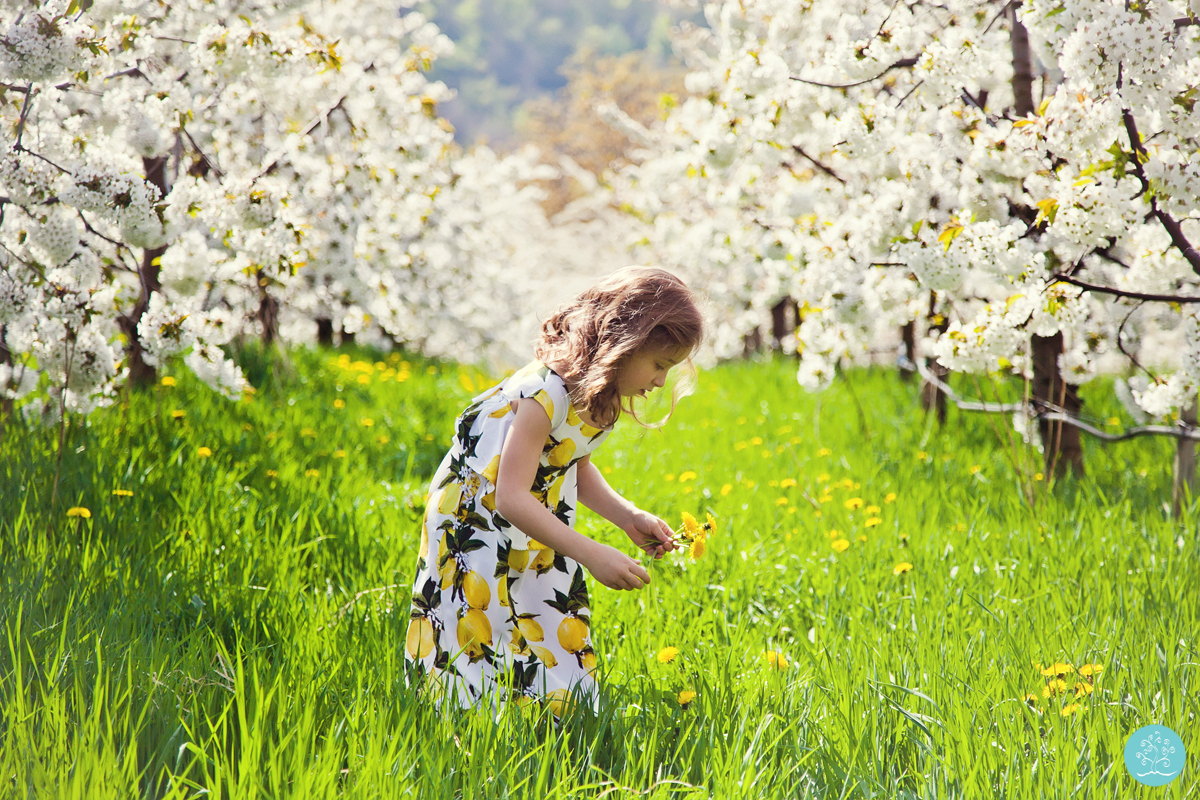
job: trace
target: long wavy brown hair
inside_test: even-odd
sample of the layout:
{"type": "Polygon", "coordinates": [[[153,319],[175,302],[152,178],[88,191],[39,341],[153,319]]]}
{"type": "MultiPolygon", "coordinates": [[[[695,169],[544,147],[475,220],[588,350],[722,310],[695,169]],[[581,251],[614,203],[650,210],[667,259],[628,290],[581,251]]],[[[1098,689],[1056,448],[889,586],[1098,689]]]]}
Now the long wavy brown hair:
{"type": "MultiPolygon", "coordinates": [[[[544,323],[535,353],[539,360],[559,374],[567,385],[573,405],[588,414],[597,427],[610,428],[624,411],[646,427],[658,427],[666,418],[651,426],[639,419],[629,398],[622,402],[617,385],[618,372],[628,358],[645,348],[660,351],[684,351],[685,375],[695,379],[691,356],[704,338],[703,320],[693,294],[680,279],[661,268],[636,266],[619,269],[571,301],[557,308],[544,323]]],[[[675,383],[672,390],[671,413],[685,384],[675,383]]]]}

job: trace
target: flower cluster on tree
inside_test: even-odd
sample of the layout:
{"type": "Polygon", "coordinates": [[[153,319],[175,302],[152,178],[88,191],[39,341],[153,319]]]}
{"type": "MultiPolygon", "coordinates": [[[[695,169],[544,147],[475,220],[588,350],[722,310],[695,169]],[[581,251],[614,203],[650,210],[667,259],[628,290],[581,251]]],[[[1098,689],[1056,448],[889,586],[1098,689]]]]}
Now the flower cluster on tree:
{"type": "Polygon", "coordinates": [[[720,355],[732,355],[782,298],[793,297],[798,307],[799,383],[813,390],[829,382],[840,359],[862,354],[889,331],[913,323],[919,347],[946,368],[963,372],[1010,371],[1030,377],[1049,364],[1053,403],[1068,407],[1073,388],[1104,370],[1132,369],[1135,375],[1119,385],[1134,412],[1168,418],[1194,401],[1200,384],[1200,221],[1200,144],[1194,107],[1200,96],[1200,4],[1194,0],[903,0],[727,0],[703,4],[709,29],[693,28],[680,37],[692,96],[653,132],[639,163],[622,174],[617,196],[651,225],[650,244],[658,258],[707,288],[720,315],[715,343],[720,355]]]}
{"type": "Polygon", "coordinates": [[[501,158],[484,149],[462,155],[436,109],[450,92],[425,76],[432,62],[453,47],[433,24],[387,0],[171,2],[57,0],[36,4],[0,1],[0,138],[0,392],[47,418],[104,404],[125,381],[150,381],[164,359],[178,354],[198,377],[231,396],[245,385],[240,372],[220,348],[239,335],[312,341],[323,327],[370,334],[435,355],[457,356],[511,347],[523,314],[521,245],[545,225],[531,181],[545,177],[531,152],[501,158]]]}

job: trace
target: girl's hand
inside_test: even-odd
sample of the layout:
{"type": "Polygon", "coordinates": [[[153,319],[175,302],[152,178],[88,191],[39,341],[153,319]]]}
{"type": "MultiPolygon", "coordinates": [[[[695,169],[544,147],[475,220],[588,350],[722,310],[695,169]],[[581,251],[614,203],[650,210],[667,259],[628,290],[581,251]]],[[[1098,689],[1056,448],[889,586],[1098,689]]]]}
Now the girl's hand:
{"type": "Polygon", "coordinates": [[[596,543],[597,549],[585,565],[593,577],[609,588],[619,590],[629,590],[640,589],[645,585],[650,583],[650,577],[647,571],[636,561],[614,547],[596,543]]]}
{"type": "Polygon", "coordinates": [[[624,530],[634,544],[647,553],[651,554],[657,559],[661,558],[664,553],[672,551],[677,548],[672,540],[672,529],[665,521],[647,512],[637,509],[633,514],[630,521],[624,530]]]}

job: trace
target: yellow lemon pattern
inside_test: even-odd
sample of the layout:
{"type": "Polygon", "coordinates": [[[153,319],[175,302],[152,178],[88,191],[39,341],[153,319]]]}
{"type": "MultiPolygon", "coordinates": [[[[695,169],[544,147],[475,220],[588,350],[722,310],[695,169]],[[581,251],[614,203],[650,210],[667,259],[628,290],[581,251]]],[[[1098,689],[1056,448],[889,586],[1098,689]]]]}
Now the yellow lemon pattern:
{"type": "Polygon", "coordinates": [[[532,398],[550,419],[550,428],[530,492],[566,525],[575,526],[578,465],[606,439],[608,431],[586,425],[572,404],[561,377],[536,361],[474,399],[456,420],[452,443],[429,486],[418,542],[418,562],[403,653],[412,667],[405,680],[420,682],[416,689],[439,703],[473,706],[496,691],[518,706],[540,702],[560,715],[572,703],[595,701],[596,654],[591,645],[591,617],[584,571],[579,564],[517,530],[495,510],[500,454],[506,434],[516,416],[511,405],[532,398]]]}

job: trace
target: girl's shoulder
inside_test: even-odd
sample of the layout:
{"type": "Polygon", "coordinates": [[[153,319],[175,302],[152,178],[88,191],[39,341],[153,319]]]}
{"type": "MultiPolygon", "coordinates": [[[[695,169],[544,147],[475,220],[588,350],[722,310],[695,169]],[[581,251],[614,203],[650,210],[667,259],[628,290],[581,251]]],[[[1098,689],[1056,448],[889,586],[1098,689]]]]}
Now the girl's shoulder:
{"type": "Polygon", "coordinates": [[[535,398],[544,408],[551,422],[552,429],[556,428],[566,420],[570,406],[569,394],[565,383],[561,377],[549,367],[539,361],[534,361],[519,370],[504,381],[501,388],[505,397],[510,401],[525,398],[535,398]]]}

